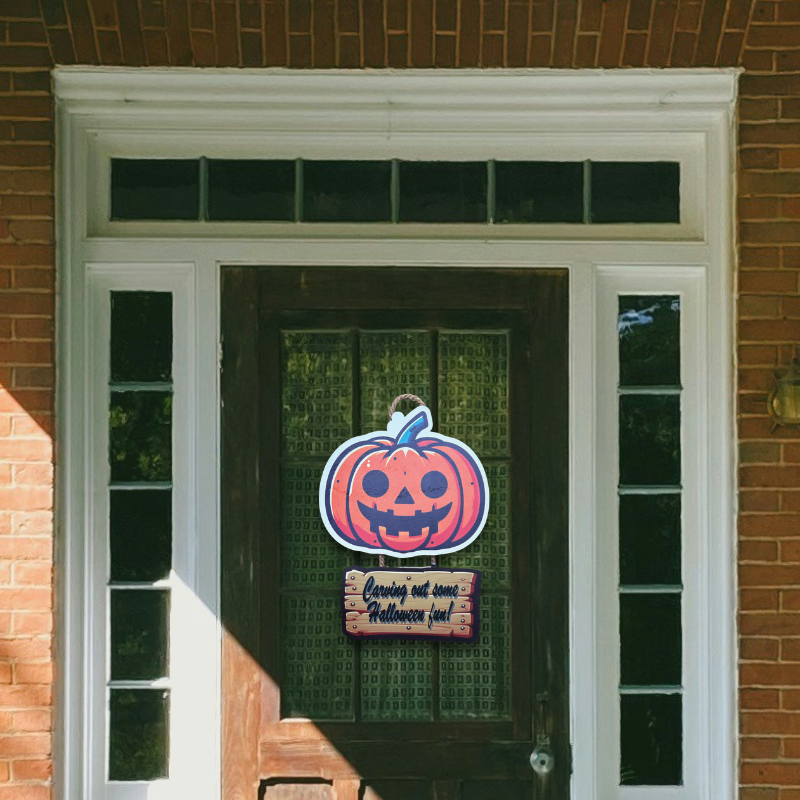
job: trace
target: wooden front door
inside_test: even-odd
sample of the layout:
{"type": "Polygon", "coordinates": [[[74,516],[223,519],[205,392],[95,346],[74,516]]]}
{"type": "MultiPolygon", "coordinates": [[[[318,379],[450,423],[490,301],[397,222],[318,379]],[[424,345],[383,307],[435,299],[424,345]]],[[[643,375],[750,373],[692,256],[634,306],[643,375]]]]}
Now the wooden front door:
{"type": "MultiPolygon", "coordinates": [[[[279,268],[227,267],[222,270],[222,448],[223,800],[423,800],[567,800],[569,783],[568,676],[567,374],[568,280],[565,271],[389,268],[279,268]],[[467,549],[438,558],[441,568],[464,567],[483,570],[480,640],[476,643],[442,642],[349,641],[342,633],[340,602],[342,571],[353,564],[376,568],[378,557],[345,550],[323,529],[318,508],[318,483],[327,458],[345,438],[386,427],[388,404],[405,391],[422,396],[432,411],[434,429],[465,441],[481,457],[490,483],[491,503],[486,529],[467,549]],[[551,738],[556,766],[545,778],[533,772],[529,759],[539,737],[551,738]]],[[[387,567],[409,564],[387,557],[387,567]]]]}

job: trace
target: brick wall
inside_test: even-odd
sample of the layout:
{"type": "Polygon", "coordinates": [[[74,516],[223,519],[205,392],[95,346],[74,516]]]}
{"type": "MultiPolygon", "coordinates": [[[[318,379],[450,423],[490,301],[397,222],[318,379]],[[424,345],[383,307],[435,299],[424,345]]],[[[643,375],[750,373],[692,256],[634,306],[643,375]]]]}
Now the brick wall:
{"type": "Polygon", "coordinates": [[[800,333],[800,0],[289,0],[0,0],[0,800],[43,800],[50,797],[52,677],[51,625],[53,370],[53,116],[49,69],[55,64],[340,67],[638,67],[743,66],[739,159],[740,273],[739,359],[741,487],[740,558],[741,608],[742,800],[800,800],[800,433],[785,429],[771,435],[763,405],[774,365],[788,363],[800,333]]]}

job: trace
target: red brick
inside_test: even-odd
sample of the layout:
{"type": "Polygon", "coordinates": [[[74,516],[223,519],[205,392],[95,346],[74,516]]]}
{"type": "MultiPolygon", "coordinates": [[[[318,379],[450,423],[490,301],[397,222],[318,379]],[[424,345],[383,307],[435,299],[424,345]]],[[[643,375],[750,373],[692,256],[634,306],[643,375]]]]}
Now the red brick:
{"type": "Polygon", "coordinates": [[[16,585],[27,585],[44,587],[48,587],[52,585],[53,570],[52,565],[48,562],[43,563],[31,562],[14,563],[13,572],[13,580],[16,585]]]}
{"type": "Polygon", "coordinates": [[[786,563],[796,563],[800,562],[800,539],[791,539],[787,540],[782,540],[780,544],[780,561],[786,563]]]}
{"type": "Polygon", "coordinates": [[[739,532],[741,536],[758,538],[762,537],[777,538],[800,536],[800,515],[790,514],[745,514],[739,520],[739,532]]]}
{"type": "MultiPolygon", "coordinates": [[[[774,68],[775,55],[772,51],[754,50],[746,48],[742,55],[741,64],[750,74],[762,72],[772,72],[774,68]]],[[[751,91],[745,94],[752,95],[751,91]]]]}
{"type": "Polygon", "coordinates": [[[13,682],[18,685],[25,684],[48,684],[53,682],[53,667],[52,662],[38,663],[19,663],[14,665],[13,672],[13,682]]]}
{"type": "Polygon", "coordinates": [[[741,611],[777,611],[779,606],[779,601],[780,593],[776,590],[770,590],[758,589],[759,590],[741,589],[739,599],[739,606],[741,611]]]}
{"type": "MultiPolygon", "coordinates": [[[[789,734],[796,735],[800,734],[800,714],[784,711],[746,711],[741,714],[741,732],[746,735],[751,733],[775,735],[780,734],[789,734]]],[[[767,665],[763,665],[758,668],[764,669],[767,665]]]]}
{"type": "MultiPolygon", "coordinates": [[[[740,562],[772,562],[777,560],[778,556],[778,542],[753,540],[745,540],[739,543],[739,556],[740,562]]],[[[15,576],[15,581],[20,582],[17,576],[18,570],[25,565],[16,565],[14,574],[15,576]]],[[[771,603],[772,593],[768,593],[771,603]]],[[[745,603],[743,597],[741,602],[745,603]]]]}
{"type": "Polygon", "coordinates": [[[759,738],[747,737],[742,739],[740,750],[740,754],[743,760],[753,759],[777,758],[781,753],[781,745],[793,740],[774,737],[770,738],[759,738]]]}
{"type": "Polygon", "coordinates": [[[749,613],[741,615],[739,625],[740,633],[745,636],[755,635],[760,636],[779,636],[792,635],[800,631],[800,615],[788,613],[749,613]]]}
{"type": "Polygon", "coordinates": [[[781,640],[781,649],[780,656],[783,661],[796,661],[800,662],[800,638],[789,638],[781,640]]]}
{"type": "Polygon", "coordinates": [[[740,773],[740,780],[744,783],[757,783],[790,785],[800,783],[800,764],[757,762],[747,762],[742,765],[740,773]]]}
{"type": "MultiPolygon", "coordinates": [[[[795,664],[783,664],[765,663],[763,664],[743,664],[740,669],[740,678],[742,687],[759,686],[786,686],[790,687],[798,685],[798,670],[795,664]]],[[[792,615],[797,619],[798,615],[792,615]]],[[[800,725],[800,714],[798,721],[800,725]]]]}
{"type": "MultiPolygon", "coordinates": [[[[777,639],[748,637],[744,638],[740,641],[739,650],[740,657],[742,661],[777,661],[781,642],[777,639]]],[[[798,649],[798,659],[800,662],[800,646],[798,649]]]]}
{"type": "Polygon", "coordinates": [[[775,690],[751,689],[744,689],[739,693],[740,701],[740,707],[746,709],[776,709],[780,708],[781,696],[786,693],[775,690]]]}
{"type": "MultiPolygon", "coordinates": [[[[21,635],[26,634],[39,635],[43,633],[48,633],[52,631],[52,615],[36,612],[21,612],[19,613],[14,613],[12,621],[12,630],[14,634],[21,635]]],[[[0,705],[2,705],[2,700],[0,697],[0,705]]]]}
{"type": "Polygon", "coordinates": [[[785,48],[795,48],[800,47],[800,26],[780,26],[759,25],[751,27],[747,40],[750,47],[785,48]]]}
{"type": "Polygon", "coordinates": [[[11,764],[13,780],[17,781],[48,781],[52,774],[52,762],[49,760],[35,759],[27,759],[23,760],[14,760],[11,764]]]}
{"type": "Polygon", "coordinates": [[[740,492],[739,499],[739,507],[741,512],[756,511],[777,511],[780,507],[780,500],[781,496],[778,492],[769,490],[763,491],[755,490],[757,491],[748,490],[740,492]]]}
{"type": "MultiPolygon", "coordinates": [[[[784,319],[786,320],[742,320],[739,325],[739,332],[741,339],[748,341],[762,341],[789,342],[800,341],[800,320],[784,319]]],[[[797,276],[793,273],[760,273],[753,273],[755,277],[765,276],[761,283],[762,288],[765,292],[767,286],[781,285],[780,277],[785,275],[787,284],[796,284],[797,276]]],[[[750,276],[742,275],[743,279],[750,276]]]]}
{"type": "Polygon", "coordinates": [[[46,732],[51,730],[53,726],[52,712],[48,709],[35,710],[17,711],[10,714],[11,720],[10,726],[13,730],[33,732],[46,732]]]}
{"type": "Polygon", "coordinates": [[[51,789],[49,785],[12,785],[14,786],[4,787],[0,786],[0,800],[52,800],[51,789]]]}

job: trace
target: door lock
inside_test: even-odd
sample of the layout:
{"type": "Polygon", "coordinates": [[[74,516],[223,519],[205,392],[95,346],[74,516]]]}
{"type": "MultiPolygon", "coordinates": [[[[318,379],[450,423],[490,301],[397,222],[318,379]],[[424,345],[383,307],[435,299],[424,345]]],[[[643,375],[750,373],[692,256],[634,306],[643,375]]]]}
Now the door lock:
{"type": "Polygon", "coordinates": [[[548,775],[554,769],[555,759],[552,748],[549,741],[549,737],[544,737],[537,745],[532,752],[530,756],[530,762],[531,766],[536,773],[541,776],[548,775]]]}
{"type": "Polygon", "coordinates": [[[536,738],[536,744],[530,756],[530,764],[536,775],[545,776],[553,771],[555,763],[555,758],[551,742],[549,730],[549,696],[547,692],[543,692],[536,695],[539,707],[539,711],[536,722],[539,732],[536,738]]]}

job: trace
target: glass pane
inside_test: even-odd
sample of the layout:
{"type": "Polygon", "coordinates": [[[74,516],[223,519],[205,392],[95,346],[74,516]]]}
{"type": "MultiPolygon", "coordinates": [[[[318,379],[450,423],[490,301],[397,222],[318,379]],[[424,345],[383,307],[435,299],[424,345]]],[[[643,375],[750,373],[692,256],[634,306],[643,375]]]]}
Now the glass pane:
{"type": "Polygon", "coordinates": [[[354,562],[355,554],[338,544],[323,526],[319,512],[319,485],[324,463],[310,465],[289,463],[283,466],[281,472],[282,478],[281,574],[283,586],[299,588],[305,587],[312,591],[322,588],[338,590],[342,582],[342,572],[354,562]]]}
{"type": "Polygon", "coordinates": [[[620,783],[624,785],[680,785],[682,781],[682,697],[678,695],[637,695],[621,697],[621,750],[620,783]]]}
{"type": "Polygon", "coordinates": [[[168,292],[131,292],[113,291],[111,297],[111,382],[124,381],[145,382],[170,380],[172,372],[172,294],[168,292]]]}
{"type": "Polygon", "coordinates": [[[283,663],[281,692],[283,717],[307,717],[313,719],[353,719],[354,643],[344,637],[342,630],[340,596],[333,593],[327,596],[312,597],[289,595],[282,597],[283,663]]]}
{"type": "Polygon", "coordinates": [[[620,481],[622,485],[676,485],[680,483],[681,470],[680,419],[680,397],[674,396],[625,395],[620,397],[619,431],[620,481]]]}
{"type": "Polygon", "coordinates": [[[511,715],[511,610],[508,596],[481,596],[479,642],[468,644],[444,642],[440,643],[440,709],[442,718],[452,720],[487,719],[508,719],[511,715]]]}
{"type": "Polygon", "coordinates": [[[166,590],[117,590],[111,589],[111,680],[153,680],[168,676],[170,592],[166,590]]]}
{"type": "Polygon", "coordinates": [[[413,222],[487,222],[487,167],[485,162],[399,162],[400,194],[399,220],[413,222]]]}
{"type": "Polygon", "coordinates": [[[681,584],[681,495],[627,495],[620,497],[619,523],[620,527],[620,581],[622,585],[681,584]]]}
{"type": "Polygon", "coordinates": [[[283,452],[288,454],[319,455],[327,457],[344,441],[352,436],[352,351],[350,334],[333,332],[282,332],[283,381],[282,392],[282,422],[283,452]]]}
{"type": "Polygon", "coordinates": [[[620,385],[626,386],[665,385],[680,386],[680,298],[676,296],[620,296],[619,301],[618,331],[619,335],[620,385]]]}
{"type": "Polygon", "coordinates": [[[428,720],[432,718],[433,704],[433,692],[431,675],[433,656],[433,643],[420,643],[386,640],[364,642],[361,647],[361,699],[362,719],[370,721],[415,720],[428,720]]]}
{"type": "Polygon", "coordinates": [[[489,486],[491,507],[485,526],[479,537],[471,544],[462,550],[441,557],[441,562],[447,569],[462,568],[482,570],[482,592],[509,588],[511,580],[511,480],[509,463],[484,463],[489,486]]]}
{"type": "Polygon", "coordinates": [[[681,635],[681,598],[679,594],[622,594],[620,599],[621,677],[621,684],[628,686],[651,685],[680,685],[682,648],[681,635]]]}
{"type": "Polygon", "coordinates": [[[503,456],[509,453],[508,430],[508,337],[505,332],[443,333],[439,337],[439,432],[464,442],[480,456],[503,456]]]}
{"type": "Polygon", "coordinates": [[[495,162],[496,199],[495,222],[570,222],[579,223],[583,221],[583,164],[579,162],[495,162]]]}
{"type": "Polygon", "coordinates": [[[593,223],[642,222],[680,223],[680,163],[674,162],[591,162],[591,217],[593,223]]]}
{"type": "Polygon", "coordinates": [[[112,392],[110,408],[110,460],[112,481],[169,481],[171,477],[171,423],[172,395],[168,392],[112,392]]]}
{"type": "Polygon", "coordinates": [[[208,219],[213,220],[279,220],[290,221],[294,219],[295,190],[295,162],[291,160],[219,160],[209,159],[208,164],[208,219]]]}
{"type": "Polygon", "coordinates": [[[313,222],[354,222],[391,221],[391,163],[374,161],[304,161],[303,166],[304,205],[303,210],[303,220],[313,222]]]}
{"type": "Polygon", "coordinates": [[[109,781],[145,781],[168,777],[169,757],[169,693],[162,690],[110,690],[109,781]]]}
{"type": "Polygon", "coordinates": [[[145,490],[129,491],[120,490],[110,492],[110,576],[112,581],[154,581],[168,577],[171,569],[172,549],[171,523],[172,501],[171,490],[145,490]]]}
{"type": "Polygon", "coordinates": [[[118,220],[197,220],[199,216],[199,160],[147,159],[112,159],[111,170],[111,218],[118,220]]]}
{"type": "MultiPolygon", "coordinates": [[[[429,402],[431,397],[430,373],[431,369],[431,335],[424,331],[388,331],[384,332],[360,332],[361,415],[361,432],[385,430],[388,420],[388,409],[396,394],[410,392],[429,402]],[[397,389],[401,383],[403,388],[397,389]]],[[[414,407],[414,403],[402,403],[397,409],[406,413],[414,407]]]]}

